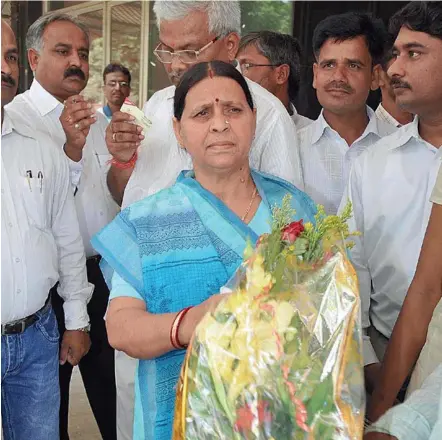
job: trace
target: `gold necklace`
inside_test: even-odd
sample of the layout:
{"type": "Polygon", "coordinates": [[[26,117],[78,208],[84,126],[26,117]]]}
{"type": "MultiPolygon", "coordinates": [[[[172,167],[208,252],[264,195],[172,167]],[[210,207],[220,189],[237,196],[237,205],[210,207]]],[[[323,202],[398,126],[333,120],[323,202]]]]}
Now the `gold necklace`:
{"type": "Polygon", "coordinates": [[[249,213],[252,206],[254,200],[257,194],[257,189],[255,186],[255,188],[252,195],[249,205],[243,217],[241,217],[241,220],[244,222],[246,218],[249,213]]]}

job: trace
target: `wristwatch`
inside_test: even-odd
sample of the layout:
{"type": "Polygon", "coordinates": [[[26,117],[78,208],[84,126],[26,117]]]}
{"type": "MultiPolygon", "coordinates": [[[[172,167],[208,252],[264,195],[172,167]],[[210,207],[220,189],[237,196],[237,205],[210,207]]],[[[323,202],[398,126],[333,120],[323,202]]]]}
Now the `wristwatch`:
{"type": "Polygon", "coordinates": [[[91,325],[90,324],[82,328],[75,329],[75,331],[79,331],[87,333],[91,333],[90,332],[91,325]]]}

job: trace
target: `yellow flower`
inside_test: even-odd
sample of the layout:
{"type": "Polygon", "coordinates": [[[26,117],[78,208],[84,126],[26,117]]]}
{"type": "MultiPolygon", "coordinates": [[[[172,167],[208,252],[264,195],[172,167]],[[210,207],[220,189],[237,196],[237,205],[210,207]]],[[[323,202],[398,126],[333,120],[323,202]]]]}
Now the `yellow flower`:
{"type": "Polygon", "coordinates": [[[228,393],[228,398],[232,406],[234,406],[237,398],[245,387],[250,384],[253,378],[249,368],[248,362],[245,360],[239,361],[239,363],[233,374],[230,387],[228,393]]]}
{"type": "Polygon", "coordinates": [[[289,303],[285,301],[278,303],[276,309],[275,318],[277,327],[277,331],[282,335],[285,331],[286,332],[289,326],[291,321],[294,314],[294,310],[293,306],[289,303]]]}
{"type": "Polygon", "coordinates": [[[308,222],[304,224],[304,231],[307,233],[311,232],[313,229],[313,224],[310,222],[308,222]]]}
{"type": "Polygon", "coordinates": [[[266,291],[270,290],[272,286],[272,275],[266,272],[263,267],[263,255],[258,254],[254,260],[251,266],[247,268],[247,290],[248,294],[254,296],[266,291]]]}

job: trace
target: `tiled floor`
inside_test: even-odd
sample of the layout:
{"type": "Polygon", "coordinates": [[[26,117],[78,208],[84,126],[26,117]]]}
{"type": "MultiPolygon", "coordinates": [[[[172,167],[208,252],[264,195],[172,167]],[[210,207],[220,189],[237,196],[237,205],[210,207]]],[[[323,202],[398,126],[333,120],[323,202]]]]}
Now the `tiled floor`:
{"type": "Polygon", "coordinates": [[[74,368],[71,384],[70,397],[69,435],[71,440],[101,440],[101,436],[95,421],[87,399],[80,373],[78,368],[74,368]]]}

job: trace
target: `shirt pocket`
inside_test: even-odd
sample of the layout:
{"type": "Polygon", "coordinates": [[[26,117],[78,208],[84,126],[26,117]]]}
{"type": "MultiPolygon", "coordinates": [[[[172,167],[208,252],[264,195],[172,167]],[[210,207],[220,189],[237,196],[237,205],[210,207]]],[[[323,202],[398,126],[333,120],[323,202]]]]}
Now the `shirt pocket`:
{"type": "Polygon", "coordinates": [[[20,179],[22,180],[21,184],[23,188],[22,193],[24,208],[28,218],[29,224],[39,229],[45,230],[50,227],[50,214],[47,207],[45,197],[44,179],[39,179],[33,176],[33,178],[23,177],[20,179]]]}

